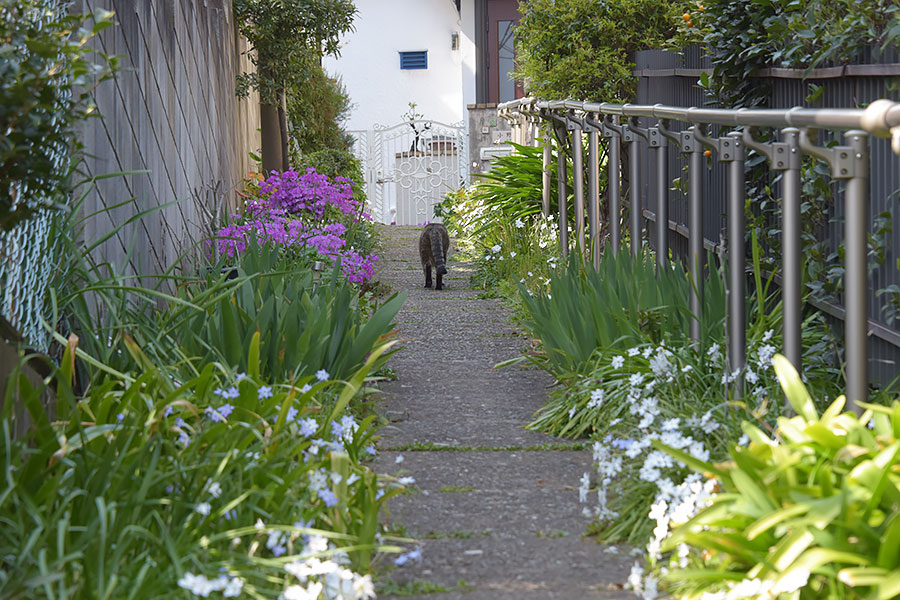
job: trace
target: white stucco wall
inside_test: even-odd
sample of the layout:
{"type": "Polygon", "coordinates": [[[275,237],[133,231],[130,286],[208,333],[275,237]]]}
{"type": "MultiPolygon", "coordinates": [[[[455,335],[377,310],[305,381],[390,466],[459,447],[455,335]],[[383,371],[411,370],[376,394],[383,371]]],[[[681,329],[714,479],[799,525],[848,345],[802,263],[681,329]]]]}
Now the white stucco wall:
{"type": "Polygon", "coordinates": [[[337,59],[325,58],[324,65],[329,74],[341,76],[355,106],[345,127],[350,130],[366,130],[376,123],[390,125],[400,122],[409,109],[409,101],[417,104],[416,111],[428,119],[448,123],[462,122],[466,116],[466,104],[475,102],[474,0],[463,0],[460,15],[451,0],[355,0],[358,13],[355,23],[356,31],[345,35],[341,56],[337,59]],[[428,68],[424,70],[400,70],[399,52],[428,50],[428,68]],[[451,35],[459,33],[459,49],[451,50],[451,35]]]}

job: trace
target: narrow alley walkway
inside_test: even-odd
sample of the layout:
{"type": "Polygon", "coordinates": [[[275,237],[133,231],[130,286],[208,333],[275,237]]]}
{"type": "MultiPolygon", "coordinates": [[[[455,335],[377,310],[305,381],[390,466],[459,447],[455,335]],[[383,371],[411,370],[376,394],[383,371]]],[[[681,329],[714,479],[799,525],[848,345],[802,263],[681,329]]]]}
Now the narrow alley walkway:
{"type": "Polygon", "coordinates": [[[411,561],[391,573],[392,585],[379,597],[438,597],[442,599],[632,599],[634,594],[621,588],[634,559],[624,552],[615,554],[590,539],[581,540],[589,520],[582,515],[577,488],[581,475],[591,467],[591,451],[522,428],[545,399],[550,381],[544,373],[533,368],[514,367],[494,370],[494,364],[518,356],[527,342],[516,334],[499,299],[478,299],[478,292],[467,285],[473,269],[450,256],[444,291],[425,289],[417,251],[418,228],[384,227],[381,279],[396,290],[409,289],[409,298],[398,316],[399,333],[404,347],[389,363],[399,379],[383,384],[382,414],[391,422],[381,432],[378,472],[394,473],[403,468],[415,479],[418,492],[393,499],[390,504],[390,523],[422,541],[422,562],[411,561]]]}

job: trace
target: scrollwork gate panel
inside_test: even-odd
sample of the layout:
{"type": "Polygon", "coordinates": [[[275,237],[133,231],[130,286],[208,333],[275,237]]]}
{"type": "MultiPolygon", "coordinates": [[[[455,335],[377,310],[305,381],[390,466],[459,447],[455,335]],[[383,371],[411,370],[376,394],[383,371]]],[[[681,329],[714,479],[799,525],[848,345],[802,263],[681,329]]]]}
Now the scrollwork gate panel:
{"type": "Polygon", "coordinates": [[[375,125],[374,130],[349,132],[355,137],[354,154],[363,162],[369,206],[374,220],[384,223],[394,223],[400,225],[419,225],[436,220],[432,209],[450,192],[466,185],[468,177],[467,148],[467,134],[463,124],[448,125],[434,121],[415,119],[391,126],[375,125]]]}

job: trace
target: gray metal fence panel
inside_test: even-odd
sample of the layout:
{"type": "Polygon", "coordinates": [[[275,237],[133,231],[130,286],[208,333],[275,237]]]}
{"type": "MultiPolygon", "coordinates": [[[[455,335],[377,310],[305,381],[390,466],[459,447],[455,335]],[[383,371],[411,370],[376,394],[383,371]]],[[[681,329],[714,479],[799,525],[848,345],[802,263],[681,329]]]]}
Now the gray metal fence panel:
{"type": "MultiPolygon", "coordinates": [[[[900,208],[898,202],[900,187],[900,158],[891,151],[889,140],[871,138],[871,198],[869,222],[874,223],[877,216],[886,213],[890,215],[890,230],[885,233],[883,241],[884,257],[883,264],[874,266],[871,273],[871,291],[868,304],[869,318],[879,331],[869,337],[870,377],[873,382],[888,383],[900,373],[900,346],[883,338],[891,332],[900,332],[900,324],[888,322],[885,312],[889,306],[889,295],[876,296],[876,291],[891,285],[900,285],[900,272],[897,261],[900,256],[900,208]]],[[[869,55],[877,74],[860,75],[855,69],[812,71],[805,80],[803,71],[769,71],[759,82],[769,90],[766,106],[770,108],[808,107],[859,108],[879,98],[900,99],[892,70],[900,60],[896,50],[892,49],[875,59],[869,55]],[[822,90],[816,99],[811,96],[819,86],[822,90]]],[[[707,106],[710,100],[698,83],[699,71],[711,69],[709,58],[703,56],[699,48],[689,48],[683,54],[661,51],[639,52],[636,57],[636,72],[639,76],[637,104],[664,104],[676,106],[707,106]]],[[[704,181],[705,197],[703,228],[706,240],[719,241],[724,227],[726,171],[713,153],[704,181]]],[[[823,227],[830,251],[836,253],[843,237],[844,202],[841,185],[833,184],[833,200],[827,207],[828,222],[823,227]]],[[[669,219],[684,227],[688,226],[686,204],[682,194],[673,191],[670,196],[669,219]]],[[[669,245],[675,256],[687,256],[687,239],[682,235],[670,230],[669,245]]],[[[678,177],[683,171],[685,160],[679,153],[669,152],[669,177],[678,177]]],[[[643,182],[644,198],[655,185],[652,169],[643,182]]],[[[822,298],[840,306],[843,298],[822,298]]],[[[830,320],[840,330],[841,320],[831,315],[830,320]]],[[[644,149],[645,161],[649,159],[649,149],[644,149]]],[[[780,193],[776,182],[775,194],[780,193]]]]}

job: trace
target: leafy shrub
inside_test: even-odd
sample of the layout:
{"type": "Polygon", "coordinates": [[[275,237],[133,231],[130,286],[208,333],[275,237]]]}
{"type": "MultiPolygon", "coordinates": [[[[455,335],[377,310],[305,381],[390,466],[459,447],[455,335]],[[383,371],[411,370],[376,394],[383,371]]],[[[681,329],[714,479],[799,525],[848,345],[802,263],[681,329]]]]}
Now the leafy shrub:
{"type": "MultiPolygon", "coordinates": [[[[456,228],[460,233],[473,238],[486,234],[490,235],[492,228],[536,215],[542,211],[543,148],[509,143],[516,150],[508,155],[495,158],[490,172],[479,176],[480,180],[467,193],[463,190],[449,195],[439,210],[445,221],[449,219],[448,225],[456,228]]],[[[558,146],[552,145],[550,172],[554,190],[550,198],[550,214],[558,214],[558,197],[556,193],[557,153],[558,146]]],[[[570,208],[573,204],[572,193],[574,182],[571,156],[567,154],[567,188],[570,192],[568,203],[570,208]]],[[[599,187],[605,186],[605,169],[601,169],[599,187]]],[[[584,189],[587,189],[587,174],[585,170],[584,189]]],[[[605,156],[601,154],[601,165],[605,164],[605,156]]],[[[574,221],[574,212],[570,210],[570,219],[574,221]]]]}
{"type": "Polygon", "coordinates": [[[354,196],[360,203],[365,196],[359,197],[363,190],[357,189],[357,185],[361,186],[364,180],[361,163],[357,157],[347,150],[330,148],[325,148],[302,154],[295,163],[298,172],[306,172],[307,169],[312,168],[318,173],[333,179],[341,177],[349,180],[354,187],[354,196]]]}
{"type": "Polygon", "coordinates": [[[632,59],[634,51],[661,47],[673,34],[677,25],[677,3],[666,0],[533,0],[520,4],[522,18],[516,30],[517,54],[522,59],[515,76],[526,80],[529,93],[545,99],[575,98],[584,100],[625,101],[633,99],[636,88],[632,59]]]}
{"type": "MultiPolygon", "coordinates": [[[[399,487],[378,477],[359,462],[369,453],[373,431],[371,418],[359,423],[343,411],[386,347],[374,351],[368,362],[345,383],[306,377],[287,384],[261,378],[253,358],[259,354],[260,336],[255,335],[248,348],[250,375],[223,382],[209,363],[198,376],[179,384],[151,365],[123,385],[111,381],[93,388],[79,399],[71,391],[74,340],[69,343],[57,381],[58,419],[51,423],[40,409],[37,392],[21,376],[19,390],[36,424],[23,439],[10,439],[11,386],[7,389],[0,429],[0,461],[6,474],[0,486],[0,595],[7,597],[52,598],[83,597],[175,598],[178,586],[203,597],[218,589],[227,598],[243,593],[256,597],[275,597],[290,585],[314,586],[314,581],[299,578],[303,566],[322,559],[360,587],[343,597],[359,598],[371,582],[364,574],[375,549],[379,508],[399,487]]],[[[336,579],[319,575],[327,597],[337,597],[336,579]]]]}
{"type": "MultiPolygon", "coordinates": [[[[548,281],[560,256],[557,218],[553,216],[546,218],[542,217],[542,148],[514,145],[516,152],[510,155],[499,157],[492,166],[492,171],[481,176],[481,181],[467,189],[462,189],[448,195],[435,212],[455,235],[459,236],[461,248],[470,253],[479,265],[471,283],[487,290],[494,290],[519,280],[529,286],[536,286],[548,281]]],[[[556,209],[557,197],[553,194],[551,200],[551,216],[556,209]]],[[[570,190],[572,187],[572,170],[568,169],[570,190]]],[[[555,173],[556,158],[552,159],[551,171],[555,173]]],[[[515,296],[515,290],[511,289],[507,296],[515,296]]]]}
{"type": "MultiPolygon", "coordinates": [[[[654,507],[660,551],[677,551],[665,560],[659,552],[650,557],[670,589],[686,597],[769,597],[796,593],[798,598],[893,598],[900,594],[900,462],[900,402],[889,406],[865,405],[862,416],[842,411],[846,400],[841,395],[820,416],[810,396],[788,361],[779,355],[773,362],[782,387],[797,416],[780,418],[771,436],[751,423],[742,425],[751,442],[748,448],[732,447],[730,462],[714,464],[696,459],[660,443],[659,448],[703,474],[712,486],[706,485],[703,499],[691,493],[679,504],[654,507]]],[[[649,580],[635,577],[635,583],[646,588],[649,580]]]]}
{"type": "Polygon", "coordinates": [[[865,2],[846,0],[823,2],[816,0],[775,0],[763,3],[752,0],[706,0],[687,5],[695,33],[692,38],[704,46],[712,61],[714,73],[707,83],[722,103],[744,106],[757,105],[767,90],[752,78],[758,69],[769,66],[806,69],[829,64],[843,64],[864,58],[866,46],[874,46],[875,56],[887,46],[894,44],[898,33],[898,6],[892,0],[873,0],[865,2]]]}
{"type": "Polygon", "coordinates": [[[261,113],[262,134],[275,139],[266,147],[279,149],[274,156],[262,156],[266,170],[287,170],[290,156],[282,156],[282,149],[289,148],[289,135],[302,153],[316,149],[320,144],[343,148],[347,145],[340,123],[349,106],[346,92],[338,82],[327,75],[321,65],[321,58],[326,55],[336,56],[340,53],[341,35],[353,29],[353,20],[357,12],[352,0],[296,0],[274,3],[270,0],[234,0],[232,4],[236,25],[251,47],[248,58],[256,68],[251,72],[238,74],[236,91],[239,97],[246,97],[251,89],[259,92],[261,104],[270,108],[261,113]]]}
{"type": "MultiPolygon", "coordinates": [[[[351,137],[344,129],[344,123],[353,107],[348,91],[340,79],[329,76],[322,67],[319,61],[310,61],[303,70],[305,75],[305,81],[301,84],[296,84],[287,90],[287,105],[290,128],[291,150],[298,150],[304,153],[318,153],[326,149],[336,152],[344,152],[352,143],[351,137]]],[[[335,174],[327,173],[333,177],[338,175],[351,176],[340,172],[335,174]]],[[[302,164],[302,158],[300,163],[292,160],[290,164],[302,164]]]]}
{"type": "MultiPolygon", "coordinates": [[[[499,217],[507,221],[530,216],[542,211],[542,185],[543,169],[542,164],[543,148],[509,143],[515,149],[510,155],[498,157],[493,161],[490,172],[480,175],[480,180],[471,193],[472,197],[489,208],[489,212],[474,215],[474,232],[479,232],[489,227],[499,217]]],[[[551,178],[556,181],[556,154],[555,149],[551,157],[551,178]]],[[[556,193],[551,196],[551,212],[556,212],[558,208],[556,193]]],[[[571,175],[571,168],[567,172],[571,175]]]]}

